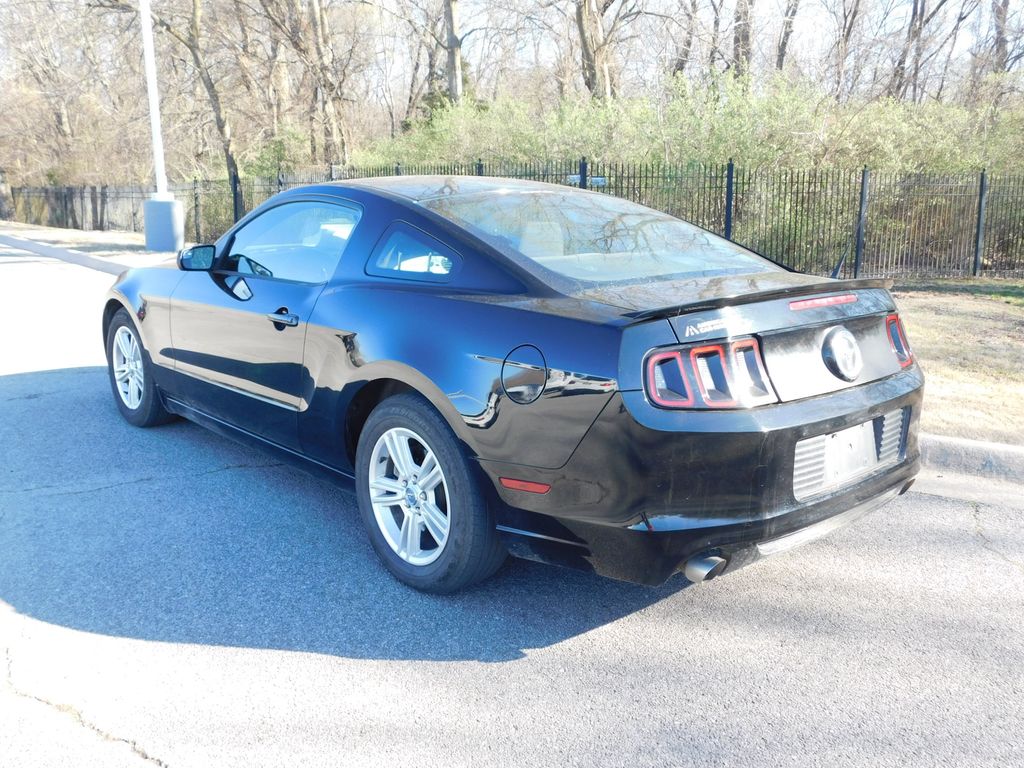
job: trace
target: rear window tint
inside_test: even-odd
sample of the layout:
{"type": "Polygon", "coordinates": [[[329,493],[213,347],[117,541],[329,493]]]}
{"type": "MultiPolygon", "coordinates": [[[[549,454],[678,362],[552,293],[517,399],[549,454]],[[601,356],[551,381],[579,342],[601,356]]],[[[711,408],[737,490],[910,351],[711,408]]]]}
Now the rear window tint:
{"type": "Polygon", "coordinates": [[[458,258],[456,254],[441,243],[428,235],[408,226],[396,225],[386,234],[369,261],[366,271],[370,274],[401,279],[441,282],[449,281],[458,264],[458,258]]]}
{"type": "Polygon", "coordinates": [[[700,228],[663,213],[619,198],[567,189],[551,191],[478,193],[435,197],[421,202],[424,206],[463,227],[515,260],[542,267],[564,277],[581,283],[600,284],[685,277],[756,273],[780,268],[737,245],[700,228]]]}

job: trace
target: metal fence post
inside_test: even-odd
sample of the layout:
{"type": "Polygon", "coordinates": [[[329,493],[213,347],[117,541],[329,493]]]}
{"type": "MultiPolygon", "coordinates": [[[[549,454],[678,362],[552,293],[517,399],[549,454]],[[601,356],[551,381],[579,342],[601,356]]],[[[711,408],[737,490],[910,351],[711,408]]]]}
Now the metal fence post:
{"type": "MultiPolygon", "coordinates": [[[[593,168],[586,157],[512,164],[478,158],[474,161],[428,166],[442,173],[459,172],[480,177],[502,173],[524,178],[540,178],[635,199],[670,213],[686,215],[734,241],[740,239],[789,265],[827,275],[832,266],[828,251],[844,252],[835,273],[859,278],[876,274],[910,275],[922,271],[945,276],[978,277],[1018,272],[1022,265],[1024,220],[1019,214],[1024,201],[1024,176],[998,176],[993,201],[986,168],[975,177],[974,227],[967,216],[971,175],[878,175],[877,183],[867,166],[862,166],[859,183],[851,168],[806,173],[789,171],[745,171],[741,180],[732,157],[726,163],[695,167],[641,163],[637,164],[600,161],[593,168]],[[873,214],[871,263],[866,252],[867,218],[873,214]],[[850,209],[857,204],[853,232],[848,231],[850,209]],[[742,207],[743,223],[737,223],[742,207]]],[[[62,183],[47,187],[11,190],[17,217],[31,222],[84,229],[142,229],[142,203],[148,191],[135,186],[70,186],[62,183]]],[[[392,173],[405,174],[401,161],[365,167],[334,164],[284,173],[282,161],[267,177],[249,177],[244,188],[237,168],[228,178],[232,210],[227,210],[222,181],[192,178],[194,240],[200,242],[217,237],[255,203],[274,190],[281,192],[301,180],[338,179],[392,173]],[[204,221],[206,202],[211,202],[210,223],[204,221]]],[[[177,186],[180,200],[187,203],[188,185],[177,186]]],[[[428,165],[414,162],[408,173],[421,172],[428,165]]]]}
{"type": "Polygon", "coordinates": [[[731,157],[727,164],[725,200],[725,206],[724,237],[728,240],[732,240],[733,224],[733,215],[735,191],[734,181],[735,171],[734,162],[731,157]]]}
{"type": "Polygon", "coordinates": [[[982,255],[984,247],[984,226],[988,187],[986,170],[982,169],[980,176],[975,242],[975,247],[973,271],[973,276],[977,277],[981,275],[982,267],[982,255]]]}
{"type": "Polygon", "coordinates": [[[239,221],[243,215],[243,207],[241,195],[240,182],[237,172],[231,172],[230,181],[232,193],[233,205],[233,212],[234,222],[239,221]]]}
{"type": "Polygon", "coordinates": [[[68,219],[66,226],[76,229],[80,229],[76,207],[76,188],[68,186],[66,190],[67,194],[66,199],[66,204],[68,219]]]}
{"type": "Polygon", "coordinates": [[[203,242],[202,235],[202,222],[201,201],[199,181],[197,177],[193,178],[193,213],[195,237],[195,242],[198,244],[203,242]]]}
{"type": "Polygon", "coordinates": [[[865,165],[862,170],[859,209],[855,233],[855,254],[853,274],[854,279],[859,277],[862,265],[865,240],[866,221],[869,184],[869,168],[865,165]]]}

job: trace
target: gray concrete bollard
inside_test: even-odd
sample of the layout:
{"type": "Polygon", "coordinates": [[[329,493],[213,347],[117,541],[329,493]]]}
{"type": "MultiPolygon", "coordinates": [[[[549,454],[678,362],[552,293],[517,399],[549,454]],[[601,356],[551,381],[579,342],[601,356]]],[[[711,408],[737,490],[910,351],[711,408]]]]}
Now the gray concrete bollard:
{"type": "Polygon", "coordinates": [[[143,209],[146,249],[153,251],[180,251],[184,245],[184,213],[182,204],[178,200],[152,198],[144,201],[143,209]]]}

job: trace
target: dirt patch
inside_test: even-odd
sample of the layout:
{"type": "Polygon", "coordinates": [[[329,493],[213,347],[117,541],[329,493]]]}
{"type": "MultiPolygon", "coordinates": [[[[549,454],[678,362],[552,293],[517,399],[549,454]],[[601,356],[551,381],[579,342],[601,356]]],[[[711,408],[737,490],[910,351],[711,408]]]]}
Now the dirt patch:
{"type": "Polygon", "coordinates": [[[936,434],[1024,445],[1024,281],[940,281],[896,286],[894,293],[915,355],[926,374],[925,401],[922,418],[922,430],[936,434]]]}

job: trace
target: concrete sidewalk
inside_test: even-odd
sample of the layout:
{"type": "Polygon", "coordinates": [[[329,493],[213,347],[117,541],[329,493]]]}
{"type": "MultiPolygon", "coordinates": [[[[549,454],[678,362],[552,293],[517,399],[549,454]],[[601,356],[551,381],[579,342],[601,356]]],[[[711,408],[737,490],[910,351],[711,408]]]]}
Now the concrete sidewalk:
{"type": "MultiPolygon", "coordinates": [[[[114,231],[85,231],[35,226],[0,220],[0,244],[116,275],[131,267],[149,266],[173,258],[175,253],[145,251],[143,234],[114,231]]],[[[922,433],[920,437],[923,464],[933,470],[961,476],[983,476],[1024,485],[1024,447],[922,433]]]]}
{"type": "Polygon", "coordinates": [[[0,221],[0,244],[115,275],[131,267],[149,266],[174,257],[174,253],[149,251],[145,249],[143,233],[135,233],[116,231],[88,231],[38,226],[9,221],[0,221]]]}

